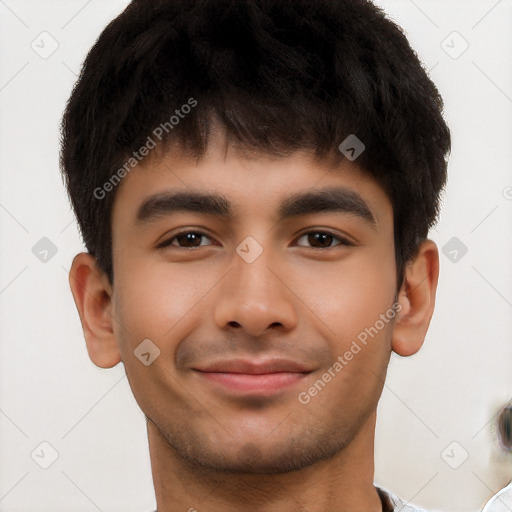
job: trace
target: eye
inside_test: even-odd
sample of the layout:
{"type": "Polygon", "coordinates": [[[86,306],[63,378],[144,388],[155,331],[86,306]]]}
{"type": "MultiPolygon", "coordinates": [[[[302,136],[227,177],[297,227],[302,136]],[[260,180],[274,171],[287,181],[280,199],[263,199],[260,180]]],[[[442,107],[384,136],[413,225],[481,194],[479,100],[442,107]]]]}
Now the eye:
{"type": "MultiPolygon", "coordinates": [[[[192,249],[210,244],[201,244],[201,238],[211,239],[208,235],[198,231],[184,231],[175,235],[171,238],[160,243],[156,248],[164,248],[170,246],[186,249],[192,249]]],[[[328,249],[332,247],[332,242],[337,239],[338,243],[333,246],[340,245],[350,246],[355,245],[346,239],[328,231],[319,231],[310,231],[303,234],[297,239],[298,241],[306,238],[313,248],[320,249],[328,249]]],[[[297,244],[303,246],[305,245],[297,244]]]]}
{"type": "Polygon", "coordinates": [[[334,245],[341,245],[350,246],[355,245],[346,239],[328,231],[318,231],[310,231],[300,236],[298,240],[305,238],[307,238],[307,240],[314,248],[321,249],[329,249],[332,241],[337,239],[339,243],[334,245]]]}
{"type": "Polygon", "coordinates": [[[156,248],[162,248],[170,246],[187,249],[192,248],[203,246],[209,244],[204,244],[200,243],[202,237],[210,238],[205,234],[197,231],[184,231],[175,235],[171,238],[159,244],[156,248]],[[179,244],[185,244],[183,245],[177,245],[179,244]],[[173,243],[175,241],[178,243],[173,243]]]}

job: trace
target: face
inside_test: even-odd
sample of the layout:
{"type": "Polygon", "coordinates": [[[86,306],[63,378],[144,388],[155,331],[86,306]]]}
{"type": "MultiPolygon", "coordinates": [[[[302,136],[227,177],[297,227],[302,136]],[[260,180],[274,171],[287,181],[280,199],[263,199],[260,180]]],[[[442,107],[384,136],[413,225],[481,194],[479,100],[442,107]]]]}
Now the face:
{"type": "Polygon", "coordinates": [[[299,152],[287,158],[246,157],[232,150],[211,149],[200,162],[174,156],[136,168],[123,180],[116,197],[112,219],[114,281],[111,306],[114,332],[132,390],[142,411],[183,459],[200,462],[203,466],[227,471],[280,472],[304,467],[336,453],[352,441],[375,409],[381,393],[390,352],[396,282],[392,203],[379,185],[347,160],[333,168],[299,152]],[[218,195],[222,198],[186,201],[176,193],[218,195]],[[312,199],[299,196],[315,194],[312,199]]]}

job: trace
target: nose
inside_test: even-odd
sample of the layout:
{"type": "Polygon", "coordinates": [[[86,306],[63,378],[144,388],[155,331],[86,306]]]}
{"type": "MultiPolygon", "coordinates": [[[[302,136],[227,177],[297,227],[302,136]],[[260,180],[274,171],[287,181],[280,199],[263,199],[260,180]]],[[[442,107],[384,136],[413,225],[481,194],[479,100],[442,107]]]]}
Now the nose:
{"type": "Polygon", "coordinates": [[[242,328],[250,335],[255,337],[263,335],[269,328],[279,328],[286,331],[292,330],[297,324],[298,318],[296,307],[298,300],[293,290],[293,283],[288,272],[282,272],[283,265],[278,265],[270,250],[264,250],[255,260],[245,259],[237,253],[233,256],[233,265],[217,290],[217,299],[214,314],[214,319],[219,328],[242,328]]]}

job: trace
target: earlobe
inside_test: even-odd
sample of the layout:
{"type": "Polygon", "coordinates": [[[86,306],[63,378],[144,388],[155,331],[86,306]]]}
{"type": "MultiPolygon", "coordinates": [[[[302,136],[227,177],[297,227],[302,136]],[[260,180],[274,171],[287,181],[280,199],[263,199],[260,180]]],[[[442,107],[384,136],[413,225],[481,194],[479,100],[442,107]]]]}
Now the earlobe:
{"type": "Polygon", "coordinates": [[[88,253],[79,253],[74,259],[69,274],[69,281],[71,289],[80,318],[89,355],[92,361],[97,367],[110,368],[121,362],[121,356],[113,328],[111,312],[111,301],[112,291],[105,273],[98,268],[95,257],[88,253]]]}
{"type": "Polygon", "coordinates": [[[439,273],[439,256],[437,245],[431,240],[425,239],[421,244],[414,259],[407,264],[404,281],[398,295],[398,300],[400,307],[394,326],[392,340],[392,350],[400,356],[409,356],[416,353],[422,346],[433,314],[439,273]]]}

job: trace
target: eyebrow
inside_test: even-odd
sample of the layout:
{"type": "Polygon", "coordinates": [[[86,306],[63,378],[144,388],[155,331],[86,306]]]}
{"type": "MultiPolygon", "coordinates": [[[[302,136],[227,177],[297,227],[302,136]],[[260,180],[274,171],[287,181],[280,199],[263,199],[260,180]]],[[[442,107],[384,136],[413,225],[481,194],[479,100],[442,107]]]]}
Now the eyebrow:
{"type": "MultiPolygon", "coordinates": [[[[279,221],[297,216],[324,212],[343,213],[352,215],[364,221],[375,230],[377,226],[376,218],[368,205],[356,191],[342,187],[334,187],[298,193],[287,198],[281,203],[278,213],[279,221]]],[[[165,216],[178,212],[191,212],[220,217],[226,220],[233,220],[235,216],[230,202],[224,195],[215,193],[178,191],[180,192],[167,192],[155,194],[145,199],[139,207],[136,218],[138,224],[147,224],[165,216]]]]}

